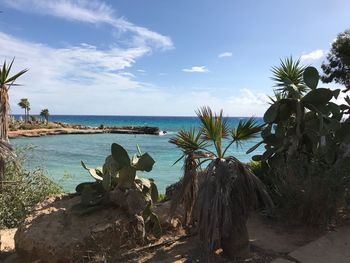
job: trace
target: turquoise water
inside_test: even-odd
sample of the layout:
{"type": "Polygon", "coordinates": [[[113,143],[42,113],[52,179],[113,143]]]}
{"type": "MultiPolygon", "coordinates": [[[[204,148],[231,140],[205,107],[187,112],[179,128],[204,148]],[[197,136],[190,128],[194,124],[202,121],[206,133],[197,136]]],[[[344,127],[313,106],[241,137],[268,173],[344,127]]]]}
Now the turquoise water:
{"type": "MultiPolygon", "coordinates": [[[[130,155],[136,152],[136,144],[138,144],[144,152],[148,152],[156,161],[154,168],[151,172],[139,174],[140,176],[154,178],[161,192],[165,191],[166,186],[178,180],[182,176],[181,162],[173,166],[174,161],[180,157],[181,153],[176,147],[168,142],[169,138],[173,136],[179,129],[183,128],[187,129],[191,127],[199,125],[197,118],[193,117],[161,117],[87,116],[52,116],[50,121],[59,121],[67,123],[72,123],[95,127],[101,125],[141,125],[156,126],[169,133],[162,136],[146,135],[102,134],[76,135],[62,135],[31,138],[22,138],[14,139],[10,142],[16,147],[23,147],[29,145],[35,146],[26,163],[29,169],[39,166],[43,166],[50,177],[61,185],[65,191],[73,191],[76,185],[81,182],[91,180],[91,178],[85,170],[81,167],[80,162],[82,160],[90,167],[102,166],[104,162],[105,157],[110,154],[110,147],[113,142],[119,143],[125,147],[130,155]]],[[[259,141],[259,138],[246,143],[241,147],[231,147],[230,153],[234,155],[242,161],[249,161],[252,155],[245,155],[246,150],[259,141]]],[[[240,118],[230,118],[229,121],[232,126],[236,125],[240,118]]],[[[254,154],[261,152],[261,147],[254,154]]]]}

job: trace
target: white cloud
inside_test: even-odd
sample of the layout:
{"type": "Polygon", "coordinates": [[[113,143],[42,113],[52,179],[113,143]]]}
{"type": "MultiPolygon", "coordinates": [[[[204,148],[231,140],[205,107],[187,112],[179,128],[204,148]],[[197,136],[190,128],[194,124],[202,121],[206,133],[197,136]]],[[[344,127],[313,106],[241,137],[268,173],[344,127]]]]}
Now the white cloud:
{"type": "Polygon", "coordinates": [[[311,62],[321,59],[325,54],[326,53],[322,50],[320,49],[316,50],[315,50],[309,53],[305,54],[300,57],[301,62],[305,63],[307,62],[311,62]]]}
{"type": "Polygon", "coordinates": [[[226,91],[222,93],[210,88],[193,90],[185,87],[175,87],[171,89],[162,87],[156,87],[148,83],[139,82],[127,71],[146,50],[131,49],[115,49],[101,50],[96,47],[84,44],[75,47],[63,48],[56,48],[15,38],[0,32],[0,57],[11,59],[13,55],[16,55],[13,72],[25,68],[29,68],[28,72],[19,79],[21,86],[11,88],[10,93],[11,108],[13,113],[22,113],[21,109],[16,105],[21,98],[28,98],[31,103],[31,113],[36,114],[43,108],[48,108],[52,114],[139,115],[158,115],[169,116],[176,115],[193,116],[196,109],[204,105],[209,105],[215,110],[223,109],[228,116],[261,116],[267,107],[263,95],[245,88],[239,92],[226,91]],[[237,94],[230,97],[225,96],[228,94],[237,94]]]}
{"type": "Polygon", "coordinates": [[[82,112],[90,107],[95,108],[96,105],[85,105],[84,100],[88,101],[89,97],[94,98],[93,94],[101,92],[105,94],[126,90],[142,88],[146,86],[134,80],[132,75],[123,71],[133,65],[137,59],[149,52],[146,47],[119,49],[121,48],[111,48],[107,50],[102,50],[90,45],[83,44],[78,46],[63,48],[53,48],[46,45],[30,42],[18,39],[4,33],[0,33],[0,56],[9,60],[15,55],[14,71],[25,68],[29,68],[29,71],[18,80],[25,86],[15,87],[11,88],[11,96],[12,108],[16,110],[16,103],[20,98],[25,97],[29,98],[32,102],[33,110],[39,111],[41,107],[49,106],[57,113],[62,113],[71,110],[75,111],[78,106],[82,112]]]}
{"type": "Polygon", "coordinates": [[[171,39],[156,32],[150,30],[144,27],[138,26],[121,17],[117,17],[114,10],[108,5],[101,1],[93,0],[13,0],[5,0],[5,3],[9,6],[23,12],[28,12],[37,13],[43,15],[49,15],[68,20],[78,21],[93,24],[100,23],[109,25],[123,33],[128,32],[133,34],[133,44],[151,44],[158,48],[166,49],[173,48],[173,44],[171,39]]]}
{"type": "Polygon", "coordinates": [[[181,70],[185,72],[196,73],[206,73],[210,71],[205,67],[207,66],[194,66],[189,69],[183,69],[181,70]]]}
{"type": "Polygon", "coordinates": [[[232,57],[232,53],[230,52],[224,52],[220,54],[219,53],[218,58],[231,57],[232,57]]]}
{"type": "Polygon", "coordinates": [[[209,106],[216,112],[223,108],[225,115],[234,117],[238,116],[242,117],[247,116],[262,116],[268,107],[267,103],[268,99],[266,95],[250,89],[246,88],[232,92],[232,90],[220,92],[212,88],[207,89],[201,89],[191,90],[171,95],[173,96],[167,100],[167,104],[163,110],[162,108],[162,114],[167,115],[166,111],[170,108],[170,115],[173,115],[172,110],[176,109],[176,113],[179,115],[189,115],[194,116],[195,110],[202,106],[209,106]],[[224,96],[228,94],[236,94],[231,96],[224,96]]]}

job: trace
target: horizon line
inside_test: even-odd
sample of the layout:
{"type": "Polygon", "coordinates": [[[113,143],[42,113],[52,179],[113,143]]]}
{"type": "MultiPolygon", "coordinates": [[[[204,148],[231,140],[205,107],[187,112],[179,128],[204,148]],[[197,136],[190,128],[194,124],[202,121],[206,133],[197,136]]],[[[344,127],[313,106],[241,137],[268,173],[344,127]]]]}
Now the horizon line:
{"type": "MultiPolygon", "coordinates": [[[[97,114],[99,115],[83,114],[51,114],[48,116],[81,116],[100,117],[177,117],[181,118],[188,117],[190,118],[197,117],[196,115],[117,115],[112,115],[106,114],[108,115],[103,115],[97,114]]],[[[256,116],[252,115],[254,116],[225,116],[223,117],[236,118],[251,118],[249,117],[258,118],[263,118],[263,116],[256,116]]],[[[11,116],[24,116],[24,114],[16,113],[12,114],[8,114],[11,116]]],[[[32,116],[40,116],[40,114],[29,114],[32,116]]]]}

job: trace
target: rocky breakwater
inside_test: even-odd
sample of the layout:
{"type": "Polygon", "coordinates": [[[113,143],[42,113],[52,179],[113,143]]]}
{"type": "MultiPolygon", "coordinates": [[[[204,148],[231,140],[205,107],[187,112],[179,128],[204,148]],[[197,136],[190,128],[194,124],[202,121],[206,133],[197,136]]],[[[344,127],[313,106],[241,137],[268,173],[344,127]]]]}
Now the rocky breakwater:
{"type": "Polygon", "coordinates": [[[161,131],[162,132],[158,127],[142,126],[126,126],[124,127],[109,127],[102,129],[105,131],[109,133],[130,134],[140,134],[159,135],[161,131]]]}

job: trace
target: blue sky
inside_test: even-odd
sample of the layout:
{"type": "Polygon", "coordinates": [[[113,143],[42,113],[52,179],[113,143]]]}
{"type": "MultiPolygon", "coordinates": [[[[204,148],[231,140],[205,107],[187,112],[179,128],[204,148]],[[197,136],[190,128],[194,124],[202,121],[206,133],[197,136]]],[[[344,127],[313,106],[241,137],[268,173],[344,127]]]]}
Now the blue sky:
{"type": "Polygon", "coordinates": [[[319,67],[336,35],[349,27],[350,0],[325,1],[321,0],[272,1],[194,0],[152,0],[103,1],[99,0],[0,0],[0,54],[1,60],[16,57],[16,70],[29,67],[29,72],[18,81],[24,86],[11,88],[12,113],[22,113],[16,102],[25,97],[30,100],[33,115],[46,107],[54,114],[138,115],[192,115],[199,106],[208,105],[217,110],[222,108],[229,116],[261,116],[267,107],[266,95],[272,95],[271,66],[279,64],[279,59],[292,55],[296,58],[300,57],[302,62],[319,67]]]}

